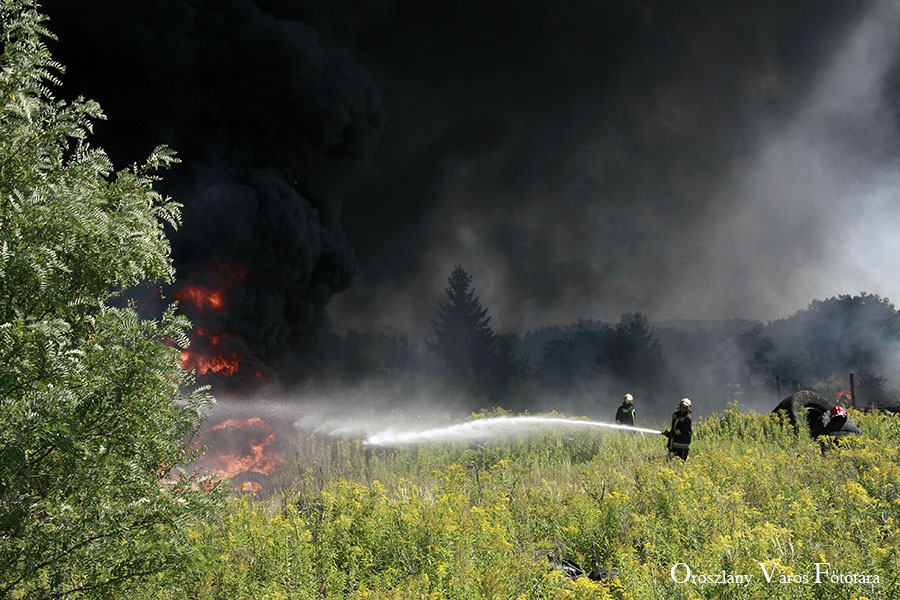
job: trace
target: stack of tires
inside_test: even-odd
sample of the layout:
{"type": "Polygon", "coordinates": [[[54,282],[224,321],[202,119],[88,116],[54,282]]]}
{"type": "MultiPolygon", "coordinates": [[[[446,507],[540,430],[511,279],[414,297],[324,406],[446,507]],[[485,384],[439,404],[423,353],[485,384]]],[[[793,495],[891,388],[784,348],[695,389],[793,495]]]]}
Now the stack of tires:
{"type": "Polygon", "coordinates": [[[823,435],[838,437],[849,435],[858,435],[860,431],[857,425],[848,420],[831,422],[830,411],[836,404],[811,390],[801,390],[787,397],[777,405],[773,412],[783,411],[787,413],[792,424],[797,425],[802,423],[806,424],[812,437],[817,438],[823,435]]]}

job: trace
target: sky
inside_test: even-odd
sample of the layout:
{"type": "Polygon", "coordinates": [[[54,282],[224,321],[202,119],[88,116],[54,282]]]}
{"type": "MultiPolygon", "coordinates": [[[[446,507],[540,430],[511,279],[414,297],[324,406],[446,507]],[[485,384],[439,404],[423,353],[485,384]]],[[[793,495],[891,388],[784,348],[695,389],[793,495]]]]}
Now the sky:
{"type": "Polygon", "coordinates": [[[43,3],[57,37],[54,53],[67,67],[63,93],[99,100],[109,118],[96,128],[96,140],[121,167],[143,159],[160,142],[175,147],[184,162],[164,177],[165,191],[184,204],[184,227],[172,238],[180,282],[226,289],[227,313],[213,317],[241,352],[258,356],[261,365],[294,361],[317,325],[426,334],[451,269],[462,264],[497,330],[524,330],[586,318],[616,321],[622,312],[643,311],[651,320],[741,318],[768,320],[791,315],[816,299],[865,291],[900,301],[900,210],[900,3],[889,0],[809,0],[724,3],[719,0],[472,1],[149,0],[135,3],[54,0],[43,3]]]}

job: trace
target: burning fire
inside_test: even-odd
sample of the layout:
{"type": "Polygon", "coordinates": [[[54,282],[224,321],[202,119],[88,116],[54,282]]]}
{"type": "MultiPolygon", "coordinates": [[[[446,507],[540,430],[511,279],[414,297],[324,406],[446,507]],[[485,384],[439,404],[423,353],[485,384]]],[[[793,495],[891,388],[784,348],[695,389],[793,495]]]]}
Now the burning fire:
{"type": "Polygon", "coordinates": [[[198,375],[204,375],[211,371],[226,376],[232,376],[238,371],[240,364],[240,358],[237,353],[233,353],[229,356],[218,354],[211,357],[206,356],[200,353],[185,350],[182,353],[181,367],[186,370],[196,369],[198,375]]]}
{"type": "Polygon", "coordinates": [[[194,283],[189,283],[175,293],[174,297],[178,300],[189,304],[202,312],[217,312],[222,310],[225,305],[224,298],[236,280],[246,279],[247,273],[246,268],[233,266],[225,263],[216,263],[215,268],[205,272],[208,281],[211,280],[211,286],[194,283]]]}
{"type": "MultiPolygon", "coordinates": [[[[182,354],[181,366],[186,370],[196,369],[198,375],[204,375],[210,371],[226,376],[232,376],[238,371],[241,360],[237,353],[233,352],[228,355],[221,353],[215,354],[211,356],[195,350],[185,350],[182,354]]],[[[209,345],[214,347],[219,346],[222,340],[229,337],[227,334],[215,335],[209,335],[202,328],[195,331],[196,336],[193,342],[203,338],[209,339],[209,345]]]]}
{"type": "Polygon", "coordinates": [[[852,396],[850,391],[846,390],[842,390],[837,393],[837,397],[836,402],[840,404],[840,403],[851,404],[852,402],[852,396]]]}
{"type": "Polygon", "coordinates": [[[185,288],[174,294],[174,297],[180,301],[186,302],[192,304],[200,310],[220,311],[224,305],[222,291],[208,288],[204,286],[193,284],[187,284],[185,288]]]}
{"type": "MultiPolygon", "coordinates": [[[[241,441],[237,444],[243,448],[234,448],[234,443],[229,444],[229,449],[208,457],[211,461],[211,469],[218,473],[225,479],[247,472],[255,472],[268,475],[283,462],[273,447],[276,440],[276,433],[272,425],[257,416],[245,419],[229,419],[209,429],[209,433],[220,431],[226,434],[230,442],[235,438],[241,441]],[[234,435],[232,430],[236,430],[242,433],[234,435]]],[[[247,482],[250,488],[255,489],[253,482],[247,482]]],[[[212,451],[214,451],[217,444],[213,444],[212,451]]]]}
{"type": "MultiPolygon", "coordinates": [[[[198,311],[195,316],[202,324],[205,313],[220,312],[226,309],[225,299],[234,282],[247,278],[247,269],[240,267],[234,267],[225,263],[219,263],[207,274],[214,285],[210,286],[193,283],[188,284],[174,294],[175,298],[189,305],[198,311]]],[[[205,375],[210,372],[230,377],[236,374],[240,367],[241,357],[238,353],[211,349],[219,346],[223,339],[230,337],[225,333],[210,333],[199,327],[191,338],[192,348],[182,353],[181,367],[187,370],[196,369],[197,375],[205,375]]]]}
{"type": "Polygon", "coordinates": [[[263,491],[263,486],[259,482],[251,481],[244,481],[239,484],[236,488],[237,491],[242,492],[256,492],[258,493],[263,491]]]}

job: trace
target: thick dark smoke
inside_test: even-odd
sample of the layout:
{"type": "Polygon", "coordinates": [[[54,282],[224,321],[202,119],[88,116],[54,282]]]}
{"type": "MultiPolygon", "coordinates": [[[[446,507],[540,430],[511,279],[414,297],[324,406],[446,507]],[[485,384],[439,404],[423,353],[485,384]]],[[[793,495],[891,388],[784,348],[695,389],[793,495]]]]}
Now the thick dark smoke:
{"type": "Polygon", "coordinates": [[[205,333],[196,343],[245,357],[240,377],[300,378],[314,359],[315,336],[327,309],[337,327],[388,327],[425,335],[451,267],[462,263],[499,331],[588,318],[616,322],[622,312],[642,311],[652,319],[744,317],[769,320],[791,314],[816,298],[865,291],[897,300],[897,212],[900,102],[899,9],[894,0],[770,0],[725,4],[718,0],[578,0],[560,5],[542,1],[421,1],[157,0],[138,2],[56,0],[45,5],[60,40],[57,54],[68,67],[64,90],[98,99],[111,119],[98,128],[98,140],[120,164],[141,160],[157,142],[172,145],[185,162],[166,178],[166,191],[185,204],[185,225],[174,241],[181,283],[223,290],[222,310],[196,309],[192,316],[205,333]]]}
{"type": "Polygon", "coordinates": [[[449,270],[462,263],[499,328],[525,329],[543,323],[590,317],[616,322],[620,313],[639,309],[654,319],[722,317],[775,318],[793,313],[814,298],[865,290],[893,297],[897,272],[890,266],[896,220],[885,206],[897,188],[896,82],[898,9],[895,2],[818,1],[715,2],[609,1],[573,2],[397,2],[382,21],[357,31],[357,45],[383,89],[390,119],[379,142],[375,169],[345,210],[346,228],[358,251],[360,270],[354,286],[333,303],[336,322],[401,326],[422,334],[449,270]],[[380,199],[377,212],[368,208],[371,197],[380,199]]]}
{"type": "Polygon", "coordinates": [[[124,3],[113,0],[89,0],[77,2],[48,2],[45,6],[58,39],[56,54],[67,68],[64,91],[99,100],[110,120],[97,126],[97,139],[121,167],[142,160],[157,143],[169,144],[184,162],[166,175],[162,190],[184,204],[184,227],[173,239],[179,284],[169,295],[177,297],[198,328],[193,350],[212,350],[224,357],[241,356],[238,378],[290,379],[302,375],[313,355],[314,339],[330,297],[349,286],[356,268],[355,257],[340,223],[344,195],[356,172],[369,158],[385,118],[378,88],[367,73],[329,34],[333,20],[328,14],[306,10],[300,4],[239,0],[220,2],[157,0],[124,3]],[[216,302],[190,295],[219,293],[216,302]]]}

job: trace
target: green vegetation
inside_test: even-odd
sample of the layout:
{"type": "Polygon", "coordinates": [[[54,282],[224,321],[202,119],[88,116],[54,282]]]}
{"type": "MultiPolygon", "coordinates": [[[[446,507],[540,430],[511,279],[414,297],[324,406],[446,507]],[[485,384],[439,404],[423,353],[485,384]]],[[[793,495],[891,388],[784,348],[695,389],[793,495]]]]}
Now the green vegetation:
{"type": "MultiPolygon", "coordinates": [[[[178,579],[161,580],[139,598],[403,598],[479,599],[508,598],[893,598],[899,593],[900,527],[900,421],[894,416],[851,413],[865,434],[822,452],[819,444],[773,415],[742,414],[734,407],[698,423],[690,460],[667,460],[661,437],[581,430],[559,431],[486,443],[482,446],[440,445],[372,449],[350,439],[306,437],[299,441],[294,464],[283,466],[282,481],[289,487],[276,497],[235,499],[217,519],[195,523],[187,537],[205,561],[178,579]],[[589,570],[605,566],[620,573],[609,583],[567,577],[552,565],[549,555],[564,556],[589,570]],[[750,574],[750,584],[675,583],[670,572],[677,563],[689,564],[693,575],[750,574]],[[879,583],[833,583],[831,575],[862,574],[879,583]],[[817,562],[830,572],[815,582],[817,562]],[[779,583],[782,577],[807,578],[809,582],[779,583]],[[773,579],[767,584],[760,561],[773,579]]],[[[675,578],[684,579],[684,567],[679,566],[675,578]]]]}
{"type": "Polygon", "coordinates": [[[473,399],[496,403],[502,399],[507,406],[522,407],[521,396],[528,371],[524,362],[514,359],[510,353],[509,340],[494,333],[489,324],[488,309],[482,306],[471,285],[472,277],[458,264],[449,275],[445,289],[446,300],[438,305],[435,318],[431,321],[435,338],[426,342],[433,362],[428,376],[430,380],[441,380],[447,389],[461,391],[473,399]]]}
{"type": "Polygon", "coordinates": [[[0,598],[103,597],[152,574],[182,567],[196,550],[185,541],[182,528],[188,515],[203,515],[216,506],[216,494],[194,492],[197,482],[170,478],[172,466],[191,462],[193,454],[184,439],[199,426],[199,409],[211,400],[202,389],[182,398],[194,381],[178,365],[189,324],[170,307],[159,320],[144,320],[120,298],[129,286],[170,281],[172,269],[164,225],[177,226],[180,207],[153,192],[154,170],[175,160],[164,147],[153,152],[146,165],[113,175],[108,156],[87,144],[92,122],[103,117],[97,104],[79,99],[69,104],[56,100],[49,89],[61,67],[52,61],[42,39],[49,36],[32,1],[2,0],[0,7],[3,29],[0,80],[0,442],[0,598]]]}

